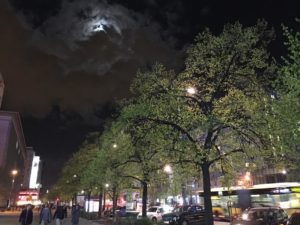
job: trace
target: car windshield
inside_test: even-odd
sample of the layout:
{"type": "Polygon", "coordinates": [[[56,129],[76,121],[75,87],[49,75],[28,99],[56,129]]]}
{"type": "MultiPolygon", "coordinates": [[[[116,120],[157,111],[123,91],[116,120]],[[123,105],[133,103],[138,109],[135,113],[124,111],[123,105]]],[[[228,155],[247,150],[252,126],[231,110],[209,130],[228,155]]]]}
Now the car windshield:
{"type": "Polygon", "coordinates": [[[146,211],[151,212],[156,212],[157,210],[157,208],[150,208],[146,211]]]}

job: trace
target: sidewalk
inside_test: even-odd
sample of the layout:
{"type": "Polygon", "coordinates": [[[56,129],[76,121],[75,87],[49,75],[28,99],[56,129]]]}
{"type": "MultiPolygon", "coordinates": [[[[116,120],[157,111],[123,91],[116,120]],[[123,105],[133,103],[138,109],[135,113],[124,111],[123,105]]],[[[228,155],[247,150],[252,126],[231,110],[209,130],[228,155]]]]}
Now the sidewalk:
{"type": "MultiPolygon", "coordinates": [[[[85,219],[81,217],[80,217],[79,221],[79,225],[110,225],[112,224],[112,220],[108,219],[100,218],[102,219],[94,220],[95,221],[85,219]]],[[[63,221],[63,225],[71,225],[71,218],[65,218],[63,221]]]]}
{"type": "MultiPolygon", "coordinates": [[[[100,225],[105,225],[105,223],[100,223],[97,221],[98,222],[93,221],[95,222],[82,218],[80,218],[79,221],[79,225],[97,225],[102,224],[100,225]]],[[[71,218],[65,218],[63,221],[63,225],[71,225],[71,218]]]]}

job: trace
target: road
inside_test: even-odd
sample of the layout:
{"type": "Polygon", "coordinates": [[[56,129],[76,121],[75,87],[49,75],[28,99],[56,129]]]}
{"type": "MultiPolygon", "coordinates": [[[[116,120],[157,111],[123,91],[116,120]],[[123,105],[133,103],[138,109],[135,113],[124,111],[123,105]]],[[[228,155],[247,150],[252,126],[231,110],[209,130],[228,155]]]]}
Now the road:
{"type": "MultiPolygon", "coordinates": [[[[18,220],[20,212],[4,212],[6,213],[0,212],[0,225],[19,225],[18,220]]],[[[104,223],[99,222],[101,221],[94,222],[88,221],[84,219],[81,218],[79,224],[80,225],[104,225],[104,223]]],[[[30,225],[39,225],[39,221],[38,214],[37,212],[34,212],[34,216],[33,223],[30,225]]],[[[229,225],[229,223],[223,222],[219,222],[215,221],[214,224],[215,225],[229,225]]],[[[71,224],[70,219],[71,218],[67,218],[66,220],[65,218],[64,224],[69,225],[67,224],[71,224]]]]}

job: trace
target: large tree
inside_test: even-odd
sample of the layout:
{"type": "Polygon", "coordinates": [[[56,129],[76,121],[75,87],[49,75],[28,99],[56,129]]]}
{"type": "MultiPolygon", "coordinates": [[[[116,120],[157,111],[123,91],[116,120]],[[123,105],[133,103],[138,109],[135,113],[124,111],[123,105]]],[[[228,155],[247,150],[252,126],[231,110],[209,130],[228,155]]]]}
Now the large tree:
{"type": "Polygon", "coordinates": [[[107,139],[109,143],[114,143],[110,149],[110,160],[112,167],[112,171],[118,171],[118,175],[125,180],[129,180],[139,182],[142,188],[142,200],[143,204],[142,209],[142,215],[146,218],[146,211],[148,195],[148,187],[150,183],[153,184],[156,179],[166,178],[166,174],[162,175],[163,168],[167,162],[162,154],[162,150],[166,148],[169,144],[168,139],[163,138],[164,134],[161,129],[157,131],[154,126],[145,133],[138,129],[136,129],[127,124],[127,121],[123,121],[122,114],[119,119],[113,123],[110,129],[112,139],[107,139]]]}
{"type": "Polygon", "coordinates": [[[138,129],[148,128],[144,132],[149,132],[149,127],[158,125],[165,129],[165,138],[172,140],[172,149],[170,153],[174,159],[183,163],[194,165],[202,174],[204,194],[204,204],[206,212],[206,225],[213,225],[210,185],[210,169],[212,165],[220,164],[220,168],[227,169],[229,164],[238,164],[247,158],[252,159],[256,156],[264,156],[269,153],[267,146],[268,140],[262,128],[268,125],[264,118],[267,101],[270,97],[270,85],[275,73],[275,66],[267,51],[267,47],[274,36],[273,31],[268,29],[266,22],[260,21],[256,26],[243,28],[241,24],[226,25],[220,35],[213,35],[209,30],[205,30],[196,37],[195,44],[190,47],[187,52],[186,66],[183,72],[177,74],[173,71],[169,71],[161,65],[157,64],[149,71],[138,73],[131,90],[136,97],[131,103],[123,109],[123,116],[138,129]]]}

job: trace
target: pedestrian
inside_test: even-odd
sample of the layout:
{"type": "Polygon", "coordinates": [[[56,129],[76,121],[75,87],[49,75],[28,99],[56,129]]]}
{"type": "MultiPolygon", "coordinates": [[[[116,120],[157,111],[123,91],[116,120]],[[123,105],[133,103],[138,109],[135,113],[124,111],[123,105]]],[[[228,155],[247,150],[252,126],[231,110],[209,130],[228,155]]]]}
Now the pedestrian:
{"type": "Polygon", "coordinates": [[[80,207],[77,203],[76,205],[72,207],[72,209],[71,216],[72,214],[71,223],[73,225],[78,225],[79,223],[80,211],[80,207]]]}
{"type": "Polygon", "coordinates": [[[52,216],[51,215],[51,208],[50,210],[49,205],[47,202],[46,204],[42,206],[42,208],[40,212],[40,224],[43,225],[48,225],[51,221],[52,216]]]}
{"type": "Polygon", "coordinates": [[[64,218],[67,218],[68,216],[68,212],[67,211],[68,207],[65,203],[63,206],[64,212],[64,218]]]}
{"type": "Polygon", "coordinates": [[[53,216],[53,221],[55,218],[56,225],[62,225],[62,221],[63,221],[65,215],[65,211],[63,207],[64,206],[61,206],[60,202],[57,202],[57,206],[55,212],[53,216]]]}
{"type": "Polygon", "coordinates": [[[32,205],[28,204],[25,209],[23,209],[21,213],[19,219],[19,223],[20,221],[21,225],[30,225],[32,223],[33,217],[33,213],[31,207],[31,206],[32,205]]]}

